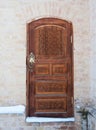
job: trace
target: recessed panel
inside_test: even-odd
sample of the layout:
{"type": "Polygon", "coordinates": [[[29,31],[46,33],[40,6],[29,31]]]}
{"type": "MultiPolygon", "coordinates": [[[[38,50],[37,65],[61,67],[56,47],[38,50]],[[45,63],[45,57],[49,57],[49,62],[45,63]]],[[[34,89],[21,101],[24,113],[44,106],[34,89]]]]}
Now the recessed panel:
{"type": "Polygon", "coordinates": [[[37,66],[36,64],[36,68],[35,71],[36,69],[36,74],[39,75],[46,75],[50,74],[49,65],[47,64],[38,64],[37,66]]]}
{"type": "Polygon", "coordinates": [[[66,94],[67,88],[67,82],[65,81],[66,82],[62,81],[39,81],[35,83],[35,90],[36,94],[66,94]]]}
{"type": "Polygon", "coordinates": [[[53,64],[52,71],[54,76],[55,75],[65,75],[63,74],[67,73],[67,64],[53,64]]]}
{"type": "Polygon", "coordinates": [[[36,28],[35,33],[36,37],[35,42],[36,40],[36,53],[38,56],[39,57],[43,57],[41,56],[49,58],[55,57],[53,58],[61,57],[63,56],[64,58],[66,51],[66,47],[67,39],[66,34],[67,36],[67,31],[64,27],[53,25],[49,25],[45,26],[46,25],[42,26],[38,27],[40,28],[36,28]]]}
{"type": "Polygon", "coordinates": [[[54,112],[52,113],[57,112],[66,112],[67,111],[67,107],[66,98],[62,98],[58,97],[60,98],[51,98],[53,99],[49,98],[37,98],[35,103],[36,105],[36,112],[54,112]]]}

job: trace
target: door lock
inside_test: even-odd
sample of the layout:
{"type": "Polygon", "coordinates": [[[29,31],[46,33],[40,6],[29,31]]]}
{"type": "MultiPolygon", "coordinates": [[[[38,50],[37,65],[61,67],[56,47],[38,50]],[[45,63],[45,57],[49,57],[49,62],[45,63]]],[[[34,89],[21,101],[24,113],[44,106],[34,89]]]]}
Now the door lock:
{"type": "Polygon", "coordinates": [[[28,67],[30,71],[33,71],[35,61],[35,57],[33,53],[32,51],[28,57],[28,61],[27,59],[28,63],[28,67]]]}

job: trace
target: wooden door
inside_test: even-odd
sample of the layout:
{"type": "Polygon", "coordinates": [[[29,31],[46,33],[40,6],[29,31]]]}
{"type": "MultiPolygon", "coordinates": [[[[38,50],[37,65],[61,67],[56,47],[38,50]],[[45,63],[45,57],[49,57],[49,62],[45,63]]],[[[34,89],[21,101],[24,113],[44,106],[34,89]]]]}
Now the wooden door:
{"type": "Polygon", "coordinates": [[[68,22],[67,21],[55,18],[43,18],[32,22],[28,24],[27,29],[27,41],[28,39],[27,46],[27,115],[30,116],[53,117],[72,117],[73,115],[73,54],[72,33],[72,23],[68,22]]]}

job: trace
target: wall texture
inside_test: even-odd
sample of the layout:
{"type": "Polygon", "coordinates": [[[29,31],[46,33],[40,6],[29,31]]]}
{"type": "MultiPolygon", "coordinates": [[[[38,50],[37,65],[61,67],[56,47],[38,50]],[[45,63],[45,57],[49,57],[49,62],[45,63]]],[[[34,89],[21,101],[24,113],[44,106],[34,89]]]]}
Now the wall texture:
{"type": "Polygon", "coordinates": [[[92,99],[92,100],[96,106],[96,18],[95,20],[96,14],[96,4],[95,3],[96,1],[94,0],[91,1],[91,0],[90,1],[89,5],[90,3],[90,34],[91,44],[90,42],[91,46],[91,61],[90,59],[91,65],[91,87],[90,85],[91,88],[90,95],[92,99]]]}
{"type": "MultiPolygon", "coordinates": [[[[35,19],[43,17],[54,17],[61,18],[67,20],[72,21],[73,25],[74,35],[74,94],[76,105],[78,109],[80,104],[82,107],[82,101],[85,105],[87,103],[96,105],[96,48],[96,11],[96,7],[95,0],[0,0],[0,106],[9,106],[13,105],[22,104],[26,105],[26,46],[27,42],[26,37],[26,27],[27,23],[35,19]]],[[[0,130],[1,130],[1,126],[5,128],[2,130],[10,129],[23,130],[29,129],[38,130],[44,130],[55,129],[53,130],[61,129],[59,130],[68,129],[74,129],[73,124],[68,126],[61,124],[59,128],[57,124],[45,124],[37,126],[33,124],[29,124],[29,125],[24,122],[25,116],[11,115],[2,115],[0,119],[0,130]],[[10,119],[10,124],[9,122],[10,119]]],[[[94,120],[91,116],[89,122],[90,130],[95,130],[96,126],[94,120]]],[[[76,117],[77,126],[76,130],[80,128],[80,116],[77,112],[76,117]]]]}
{"type": "Polygon", "coordinates": [[[51,123],[53,122],[49,123],[26,123],[25,120],[25,115],[23,114],[19,115],[15,114],[12,115],[9,114],[5,115],[0,115],[0,130],[81,130],[80,127],[79,128],[77,124],[76,126],[74,122],[69,122],[61,123],[63,122],[51,123]],[[7,119],[6,117],[7,115],[7,119]]]}
{"type": "MultiPolygon", "coordinates": [[[[34,0],[0,0],[0,106],[12,105],[19,104],[26,104],[26,50],[26,24],[32,20],[33,20],[40,17],[49,17],[47,16],[57,17],[71,21],[72,21],[73,25],[74,33],[74,89],[75,99],[80,99],[86,102],[90,97],[90,84],[92,77],[90,79],[90,58],[91,52],[90,45],[91,47],[90,38],[90,20],[89,5],[88,0],[34,0]]],[[[94,50],[94,45],[93,48],[94,50]]]]}

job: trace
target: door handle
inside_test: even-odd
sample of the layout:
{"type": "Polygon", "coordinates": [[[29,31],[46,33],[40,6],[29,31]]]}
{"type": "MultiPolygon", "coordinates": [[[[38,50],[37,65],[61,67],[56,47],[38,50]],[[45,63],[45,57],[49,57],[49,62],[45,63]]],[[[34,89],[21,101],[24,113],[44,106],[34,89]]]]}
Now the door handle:
{"type": "Polygon", "coordinates": [[[33,52],[31,52],[28,57],[28,61],[27,59],[28,63],[28,67],[30,71],[33,71],[35,60],[35,54],[34,56],[33,52]]]}

